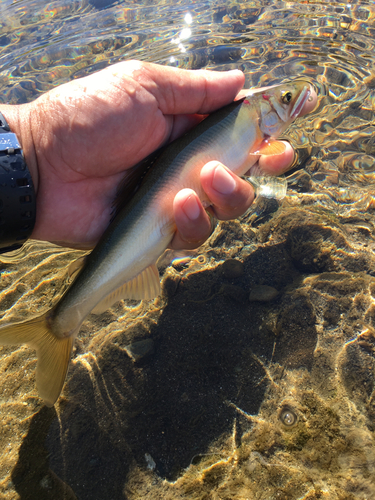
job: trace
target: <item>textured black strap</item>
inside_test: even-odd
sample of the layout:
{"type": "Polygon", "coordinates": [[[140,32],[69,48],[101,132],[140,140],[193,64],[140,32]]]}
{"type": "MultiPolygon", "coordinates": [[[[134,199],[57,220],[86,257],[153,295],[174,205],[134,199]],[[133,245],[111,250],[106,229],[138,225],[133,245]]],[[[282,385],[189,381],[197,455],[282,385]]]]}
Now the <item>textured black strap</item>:
{"type": "Polygon", "coordinates": [[[15,134],[11,132],[8,123],[0,111],[0,253],[8,252],[20,248],[25,241],[30,237],[35,223],[36,209],[36,197],[31,176],[26,164],[21,147],[15,134]]]}
{"type": "Polygon", "coordinates": [[[0,111],[0,128],[4,129],[1,132],[6,131],[10,132],[10,128],[6,120],[2,114],[0,111]]]}

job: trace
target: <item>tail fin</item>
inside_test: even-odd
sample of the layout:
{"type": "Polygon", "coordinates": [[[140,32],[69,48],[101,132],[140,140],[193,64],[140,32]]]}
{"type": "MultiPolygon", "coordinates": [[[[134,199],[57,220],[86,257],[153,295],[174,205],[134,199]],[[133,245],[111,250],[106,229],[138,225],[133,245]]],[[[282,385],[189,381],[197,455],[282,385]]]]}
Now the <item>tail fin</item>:
{"type": "Polygon", "coordinates": [[[59,338],[54,335],[51,330],[47,320],[47,313],[28,322],[16,324],[8,324],[0,327],[0,344],[27,344],[31,347],[35,348],[37,353],[37,362],[36,381],[39,394],[47,406],[53,406],[60,394],[65,380],[74,340],[74,337],[59,338]]]}

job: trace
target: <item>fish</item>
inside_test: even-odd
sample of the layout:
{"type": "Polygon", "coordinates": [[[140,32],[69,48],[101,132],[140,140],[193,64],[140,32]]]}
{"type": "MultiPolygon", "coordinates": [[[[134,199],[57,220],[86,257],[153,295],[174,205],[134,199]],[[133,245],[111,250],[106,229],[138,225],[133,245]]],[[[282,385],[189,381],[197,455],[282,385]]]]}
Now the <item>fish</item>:
{"type": "Polygon", "coordinates": [[[0,325],[0,344],[26,344],[37,351],[36,383],[39,395],[47,406],[53,406],[60,396],[66,377],[75,339],[85,318],[91,313],[99,314],[121,299],[154,299],[160,292],[160,281],[156,262],[169,245],[176,230],[173,214],[173,199],[182,188],[192,188],[204,204],[209,204],[199,180],[201,168],[211,160],[220,161],[236,174],[241,176],[247,172],[250,155],[280,155],[286,147],[276,139],[300,113],[307,100],[314,91],[309,83],[301,80],[252,91],[245,96],[212,113],[193,129],[164,148],[153,162],[140,187],[115,216],[100,240],[81,266],[78,262],[76,277],[55,306],[47,313],[24,322],[0,325]]]}

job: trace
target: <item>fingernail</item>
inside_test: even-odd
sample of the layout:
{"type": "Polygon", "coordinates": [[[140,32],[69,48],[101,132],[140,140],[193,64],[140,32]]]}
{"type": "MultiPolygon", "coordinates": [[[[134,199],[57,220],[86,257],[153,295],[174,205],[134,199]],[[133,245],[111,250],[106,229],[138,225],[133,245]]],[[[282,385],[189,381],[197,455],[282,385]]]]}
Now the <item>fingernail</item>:
{"type": "Polygon", "coordinates": [[[220,193],[226,195],[231,194],[234,190],[236,186],[236,183],[232,176],[219,164],[215,169],[212,185],[213,188],[220,193]]]}
{"type": "Polygon", "coordinates": [[[190,195],[185,202],[182,207],[185,214],[190,220],[195,220],[199,217],[200,213],[200,207],[195,197],[196,196],[190,195]]]}

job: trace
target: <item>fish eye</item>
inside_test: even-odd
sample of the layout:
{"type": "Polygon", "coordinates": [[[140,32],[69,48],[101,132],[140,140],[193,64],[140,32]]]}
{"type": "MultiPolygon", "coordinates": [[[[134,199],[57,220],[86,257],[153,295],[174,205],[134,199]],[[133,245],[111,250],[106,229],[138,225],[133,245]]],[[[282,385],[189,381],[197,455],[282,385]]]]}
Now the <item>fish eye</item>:
{"type": "Polygon", "coordinates": [[[284,104],[289,104],[292,98],[292,92],[288,91],[282,94],[281,99],[284,104]]]}

